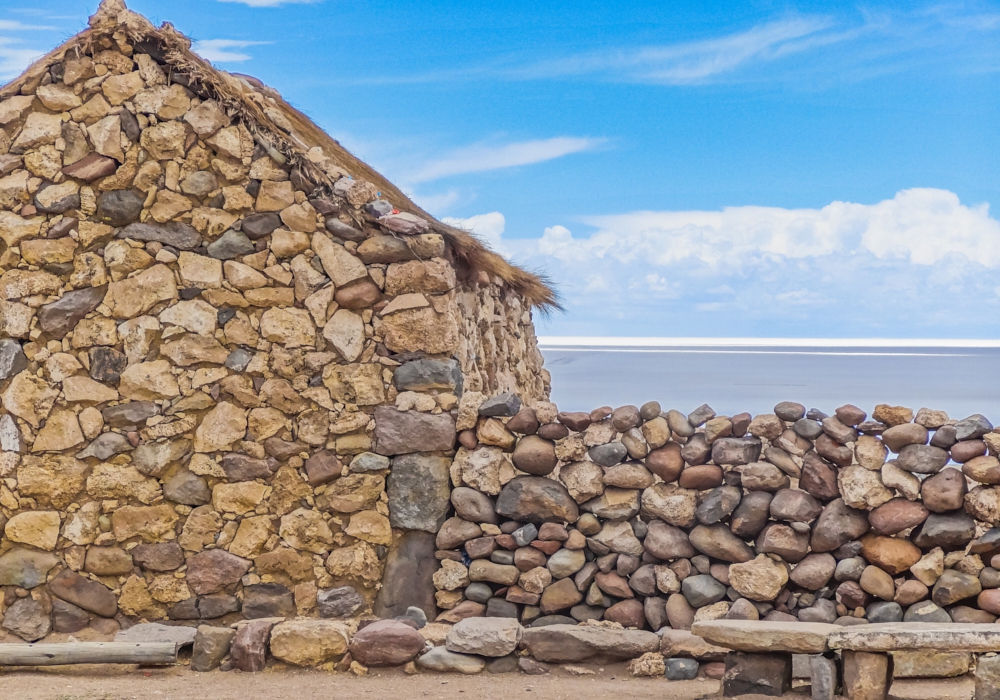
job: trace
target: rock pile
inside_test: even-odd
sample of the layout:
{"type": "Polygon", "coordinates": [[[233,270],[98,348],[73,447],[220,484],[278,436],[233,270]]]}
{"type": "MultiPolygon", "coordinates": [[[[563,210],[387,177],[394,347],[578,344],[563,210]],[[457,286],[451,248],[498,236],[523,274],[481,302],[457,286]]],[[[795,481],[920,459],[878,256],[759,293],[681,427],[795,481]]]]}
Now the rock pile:
{"type": "MultiPolygon", "coordinates": [[[[396,572],[424,567],[430,592],[434,535],[446,516],[458,401],[462,393],[513,389],[541,399],[546,391],[527,301],[495,272],[500,260],[459,232],[442,235],[442,225],[396,208],[371,181],[347,174],[338,145],[304,147],[299,116],[265,86],[217,71],[186,50],[190,43],[168,26],[159,31],[116,0],[106,0],[90,28],[0,90],[0,612],[3,631],[29,641],[92,626],[108,634],[139,619],[188,621],[305,616],[351,618],[412,603],[412,595],[374,599],[386,565],[396,572]],[[472,266],[471,253],[494,266],[472,266]]],[[[430,593],[420,603],[432,617],[436,612],[430,593]]],[[[351,159],[361,174],[378,175],[351,159]]]]}
{"type": "Polygon", "coordinates": [[[606,619],[637,630],[688,629],[694,620],[759,619],[855,624],[870,621],[993,622],[1000,612],[1000,435],[981,414],[956,421],[939,411],[880,405],[869,416],[848,404],[827,415],[787,401],[776,406],[773,414],[718,416],[707,404],[686,415],[652,403],[579,413],[559,413],[550,404],[522,407],[514,396],[498,396],[480,405],[475,421],[463,424],[452,472],[454,513],[436,533],[441,568],[434,577],[442,620],[452,622],[478,615],[515,617],[528,627],[606,619]]]}

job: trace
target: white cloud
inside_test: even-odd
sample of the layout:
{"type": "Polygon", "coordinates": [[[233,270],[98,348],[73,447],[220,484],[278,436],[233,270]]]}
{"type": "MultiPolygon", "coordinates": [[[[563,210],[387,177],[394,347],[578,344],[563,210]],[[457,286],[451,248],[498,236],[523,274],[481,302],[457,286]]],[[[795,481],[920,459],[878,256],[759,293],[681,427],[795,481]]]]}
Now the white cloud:
{"type": "Polygon", "coordinates": [[[505,249],[502,238],[506,224],[505,217],[498,211],[462,219],[458,218],[442,218],[443,223],[471,232],[486,243],[494,251],[504,255],[505,249]]]}
{"type": "Polygon", "coordinates": [[[55,30],[57,27],[38,25],[28,25],[16,20],[0,20],[0,31],[30,31],[55,30]]]}
{"type": "Polygon", "coordinates": [[[789,209],[766,207],[731,207],[718,211],[646,211],[581,219],[597,230],[584,236],[562,225],[548,226],[537,239],[506,236],[499,212],[466,219],[471,227],[489,231],[488,241],[511,260],[546,272],[557,287],[569,312],[540,321],[545,332],[556,335],[777,336],[911,337],[915,335],[969,337],[1000,334],[1000,290],[995,282],[1000,265],[1000,221],[990,215],[988,205],[964,205],[954,193],[937,189],[910,189],[872,205],[836,202],[818,209],[789,209]]]}
{"type": "Polygon", "coordinates": [[[19,41],[0,36],[0,79],[7,80],[18,76],[35,60],[44,55],[45,51],[11,46],[19,41]]]}
{"type": "Polygon", "coordinates": [[[553,138],[510,143],[501,145],[478,144],[453,151],[441,159],[429,162],[408,179],[413,183],[425,182],[455,175],[486,171],[532,164],[548,161],[572,154],[594,149],[604,143],[604,139],[572,137],[556,137],[553,138]]]}
{"type": "Polygon", "coordinates": [[[601,73],[612,73],[619,78],[627,76],[633,79],[664,84],[684,84],[700,82],[717,75],[728,72],[752,60],[767,61],[811,47],[797,40],[816,35],[831,26],[831,20],[825,17],[797,17],[764,23],[744,31],[736,32],[713,39],[582,55],[538,64],[523,71],[524,77],[549,77],[601,73]]]}
{"type": "Polygon", "coordinates": [[[245,4],[251,7],[262,8],[278,7],[287,4],[314,4],[323,0],[218,0],[222,2],[245,4]]]}
{"type": "Polygon", "coordinates": [[[251,46],[267,44],[271,42],[234,40],[228,39],[209,39],[194,42],[192,50],[203,58],[215,63],[230,62],[240,62],[252,59],[251,55],[238,51],[232,51],[232,49],[241,49],[251,46]]]}

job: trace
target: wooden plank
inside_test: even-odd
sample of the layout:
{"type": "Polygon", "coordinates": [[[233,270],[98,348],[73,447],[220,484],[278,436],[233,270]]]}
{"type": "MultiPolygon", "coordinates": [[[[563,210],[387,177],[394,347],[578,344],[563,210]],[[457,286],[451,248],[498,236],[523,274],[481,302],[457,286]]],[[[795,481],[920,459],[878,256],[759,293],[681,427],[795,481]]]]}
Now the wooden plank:
{"type": "Polygon", "coordinates": [[[0,666],[44,666],[99,663],[157,665],[173,664],[177,662],[177,645],[172,642],[150,642],[138,643],[116,642],[73,642],[69,643],[39,644],[0,644],[0,666]]]}

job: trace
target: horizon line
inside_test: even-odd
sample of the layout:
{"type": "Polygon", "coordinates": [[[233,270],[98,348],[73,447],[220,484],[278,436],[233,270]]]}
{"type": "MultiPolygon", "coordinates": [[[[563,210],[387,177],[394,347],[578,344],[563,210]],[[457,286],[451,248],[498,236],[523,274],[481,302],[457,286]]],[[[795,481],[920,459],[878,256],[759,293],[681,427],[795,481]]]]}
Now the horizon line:
{"type": "Polygon", "coordinates": [[[730,338],[690,337],[624,337],[602,336],[539,336],[537,340],[539,347],[565,346],[572,347],[745,347],[816,347],[857,348],[862,347],[885,348],[1000,348],[1000,339],[927,339],[859,338],[759,338],[737,337],[730,338]]]}

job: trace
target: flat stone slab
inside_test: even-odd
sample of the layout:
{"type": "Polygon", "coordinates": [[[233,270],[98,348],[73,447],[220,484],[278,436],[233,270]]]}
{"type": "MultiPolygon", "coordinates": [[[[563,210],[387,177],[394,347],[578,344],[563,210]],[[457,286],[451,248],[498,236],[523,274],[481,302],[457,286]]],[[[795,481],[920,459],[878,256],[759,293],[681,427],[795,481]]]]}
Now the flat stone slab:
{"type": "Polygon", "coordinates": [[[818,623],[736,620],[697,621],[692,625],[691,632],[714,645],[739,651],[755,653],[771,653],[780,652],[798,654],[819,654],[828,650],[828,639],[833,634],[844,629],[837,625],[818,623]]]}
{"type": "Polygon", "coordinates": [[[975,681],[970,675],[956,678],[944,679],[910,679],[894,681],[888,694],[888,700],[973,700],[975,693],[975,681]]]}
{"type": "Polygon", "coordinates": [[[659,651],[660,639],[653,632],[584,625],[557,625],[524,629],[522,641],[537,661],[556,663],[576,663],[598,655],[603,655],[621,659],[637,658],[645,653],[659,651]]]}
{"type": "Polygon", "coordinates": [[[160,623],[142,623],[117,633],[114,638],[114,642],[129,642],[133,643],[152,642],[171,642],[176,644],[180,647],[193,644],[197,631],[195,627],[165,625],[160,623]]]}
{"type": "Polygon", "coordinates": [[[925,650],[979,652],[1000,651],[1000,625],[979,624],[915,623],[881,623],[848,627],[836,627],[836,631],[829,637],[829,648],[869,652],[885,652],[905,650],[925,650]]]}

